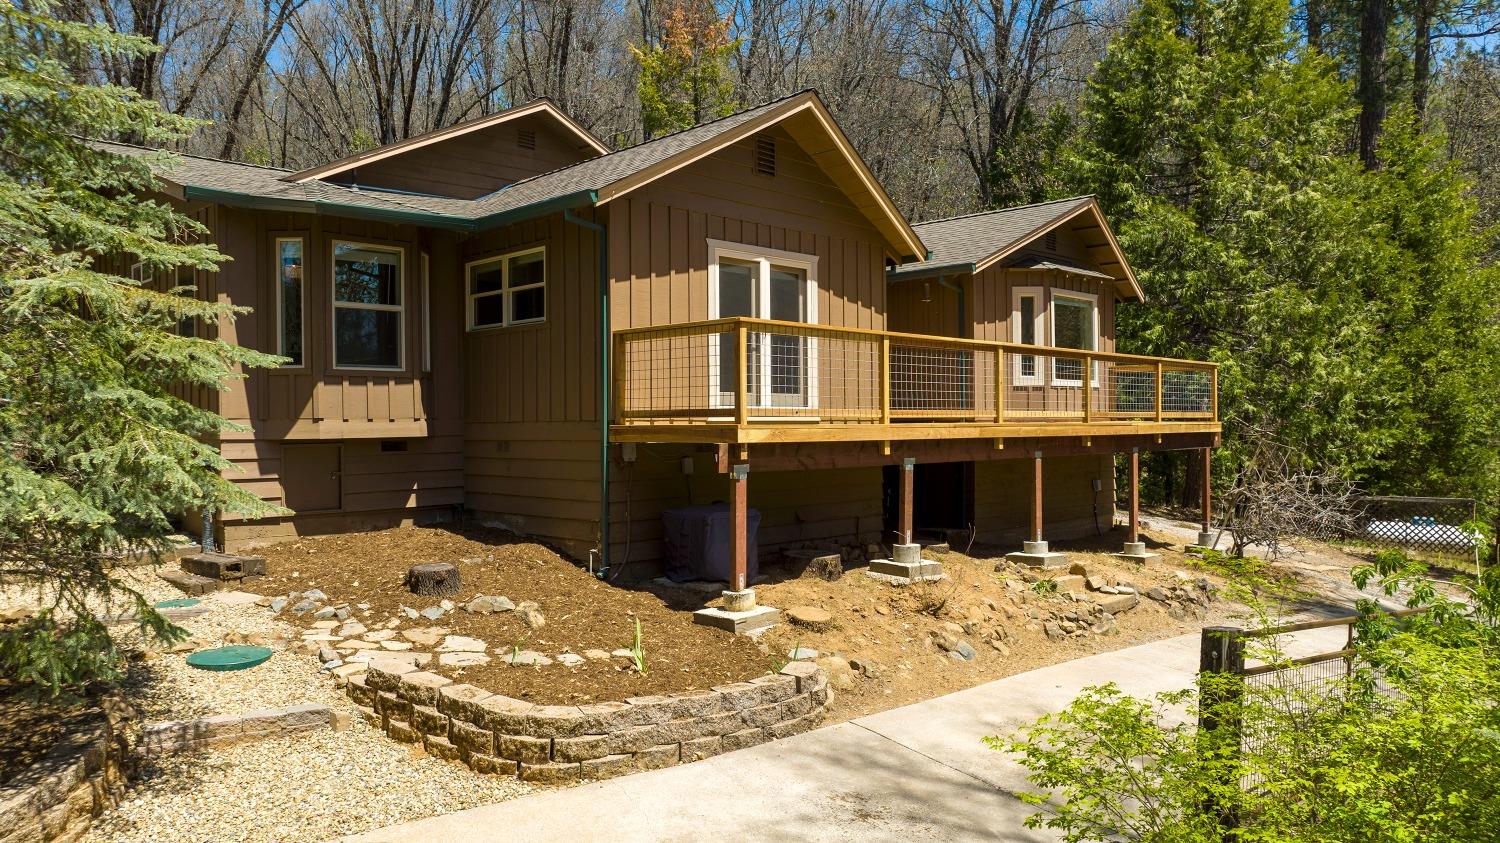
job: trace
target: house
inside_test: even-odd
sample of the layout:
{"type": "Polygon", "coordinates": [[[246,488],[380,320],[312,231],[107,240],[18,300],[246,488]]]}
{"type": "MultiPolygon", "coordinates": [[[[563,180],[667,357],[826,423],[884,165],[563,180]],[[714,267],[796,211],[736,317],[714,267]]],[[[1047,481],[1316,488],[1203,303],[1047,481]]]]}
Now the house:
{"type": "Polygon", "coordinates": [[[238,470],[228,476],[296,515],[252,521],[222,512],[217,525],[229,549],[290,536],[468,516],[503,524],[598,565],[651,565],[661,560],[663,509],[730,500],[742,573],[747,505],[760,511],[759,552],[823,542],[899,540],[893,575],[925,576],[912,536],[921,527],[973,530],[982,541],[1026,541],[1031,562],[1055,561],[1043,541],[1108,529],[1114,518],[1114,454],[1164,449],[1209,449],[1217,442],[1216,368],[1211,364],[1113,354],[1114,313],[1142,293],[1095,200],[1086,197],[914,225],[904,218],[814,93],[804,92],[623,150],[612,151],[545,99],[299,173],[184,155],[161,174],[165,196],[201,222],[231,262],[192,279],[201,292],[254,310],[218,330],[224,340],[282,354],[290,361],[198,398],[245,428],[223,434],[221,449],[238,470]]]}

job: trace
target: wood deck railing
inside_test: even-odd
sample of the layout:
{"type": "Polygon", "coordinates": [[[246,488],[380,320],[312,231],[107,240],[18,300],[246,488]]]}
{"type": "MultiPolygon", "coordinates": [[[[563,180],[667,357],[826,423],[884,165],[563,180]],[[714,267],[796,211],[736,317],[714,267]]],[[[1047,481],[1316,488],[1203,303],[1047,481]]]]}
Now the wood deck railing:
{"type": "Polygon", "coordinates": [[[765,424],[886,424],[916,421],[991,425],[1014,422],[1217,421],[1217,364],[1181,360],[735,317],[709,321],[617,331],[614,336],[615,423],[620,425],[765,424]]]}

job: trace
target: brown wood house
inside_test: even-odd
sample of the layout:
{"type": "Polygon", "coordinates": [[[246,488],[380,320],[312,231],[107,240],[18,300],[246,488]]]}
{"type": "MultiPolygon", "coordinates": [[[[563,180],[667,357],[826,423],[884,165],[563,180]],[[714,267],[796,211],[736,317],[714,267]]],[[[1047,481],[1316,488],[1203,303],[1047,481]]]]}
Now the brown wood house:
{"type": "Polygon", "coordinates": [[[503,525],[600,565],[660,563],[663,509],[725,500],[760,510],[759,549],[912,537],[914,528],[974,530],[981,541],[1060,539],[1110,528],[1114,514],[1114,455],[1143,449],[1209,449],[1219,434],[1213,365],[1114,354],[1114,313],[1142,294],[1096,202],[1086,197],[912,226],[861,160],[814,92],[804,92],[614,153],[545,99],[300,173],[183,155],[160,174],[168,197],[201,222],[231,262],[193,279],[200,293],[254,309],[218,331],[220,338],[291,358],[200,398],[245,429],[221,437],[233,480],[296,514],[254,521],[220,513],[219,530],[228,549],[299,535],[468,516],[503,525]]]}

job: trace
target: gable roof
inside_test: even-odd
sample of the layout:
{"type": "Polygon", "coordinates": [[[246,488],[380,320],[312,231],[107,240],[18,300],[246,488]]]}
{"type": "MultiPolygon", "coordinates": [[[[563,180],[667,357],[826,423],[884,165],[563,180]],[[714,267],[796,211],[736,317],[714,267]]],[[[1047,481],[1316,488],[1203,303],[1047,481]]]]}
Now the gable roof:
{"type": "MultiPolygon", "coordinates": [[[[1128,297],[1144,300],[1143,293],[1094,196],[1082,196],[967,215],[918,224],[913,227],[932,250],[927,260],[903,265],[890,271],[887,277],[893,280],[953,273],[977,273],[1003,260],[1047,232],[1074,221],[1074,230],[1098,230],[1098,235],[1085,244],[1098,265],[1121,286],[1128,297]]],[[[1099,275],[1059,258],[1047,258],[1039,268],[1052,268],[1075,273],[1099,275]]]]}
{"type": "Polygon", "coordinates": [[[327,178],[354,168],[397,156],[418,149],[535,114],[550,116],[561,128],[575,136],[598,155],[608,154],[611,150],[599,139],[559,109],[548,98],[541,98],[487,116],[459,123],[284,176],[286,181],[301,182],[327,178]]]}
{"type": "MultiPolygon", "coordinates": [[[[157,171],[173,195],[232,205],[310,213],[328,213],[477,231],[560,209],[603,204],[701,159],[770,126],[781,123],[872,222],[902,259],[927,255],[927,248],[849,143],[814,92],[804,91],[760,106],[516,182],[477,199],[461,199],[357,187],[313,179],[289,180],[290,171],[180,154],[157,171]]],[[[99,142],[101,147],[124,155],[155,155],[158,151],[112,142],[99,142]]]]}

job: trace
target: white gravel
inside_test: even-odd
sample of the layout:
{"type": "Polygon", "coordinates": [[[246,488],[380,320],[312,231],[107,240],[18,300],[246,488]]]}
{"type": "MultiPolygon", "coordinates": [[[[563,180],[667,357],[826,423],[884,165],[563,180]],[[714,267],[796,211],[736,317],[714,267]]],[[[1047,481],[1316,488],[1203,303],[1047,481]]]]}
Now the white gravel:
{"type": "MultiPolygon", "coordinates": [[[[341,732],[325,730],[144,762],[123,803],[96,820],[87,841],[148,841],[152,843],[240,841],[251,843],[325,839],[507,799],[533,791],[532,787],[513,778],[481,776],[461,765],[430,758],[414,747],[395,743],[360,718],[349,698],[319,671],[315,658],[284,649],[284,640],[298,641],[299,630],[276,619],[268,609],[255,606],[227,606],[209,597],[209,613],[178,622],[203,646],[218,646],[229,633],[265,636],[275,653],[267,663],[241,672],[208,672],[187,667],[184,654],[169,654],[133,664],[126,694],[148,721],[176,720],[317,702],[351,714],[352,728],[341,732]]],[[[141,568],[132,583],[154,601],[182,595],[141,568]]]]}

